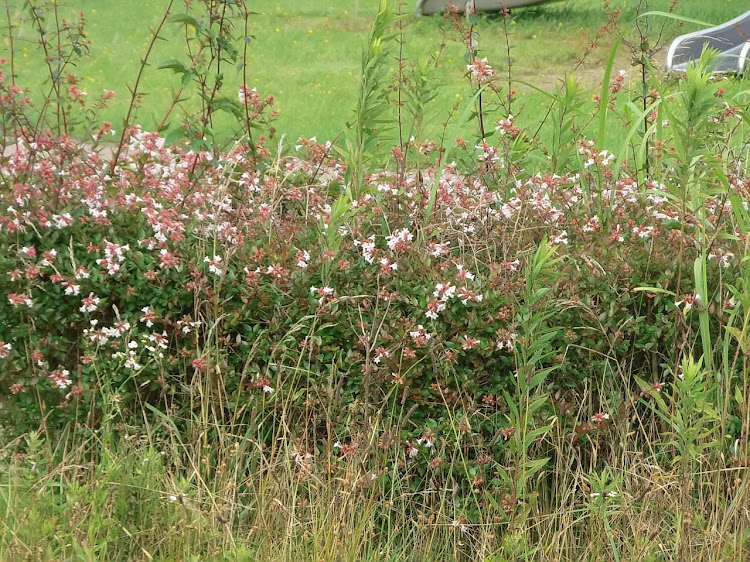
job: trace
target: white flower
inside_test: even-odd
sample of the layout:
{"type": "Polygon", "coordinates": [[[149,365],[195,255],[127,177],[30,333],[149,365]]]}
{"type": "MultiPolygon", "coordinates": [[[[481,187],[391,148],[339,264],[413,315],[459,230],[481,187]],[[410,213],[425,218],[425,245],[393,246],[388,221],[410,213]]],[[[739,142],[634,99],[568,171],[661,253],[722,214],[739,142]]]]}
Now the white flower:
{"type": "Polygon", "coordinates": [[[295,462],[300,463],[306,460],[313,459],[313,454],[309,452],[304,453],[300,453],[294,449],[291,453],[291,457],[295,462]]]}
{"type": "Polygon", "coordinates": [[[96,311],[100,301],[100,298],[94,295],[93,291],[89,296],[82,299],[82,306],[78,309],[82,312],[92,312],[96,311]]]}
{"type": "Polygon", "coordinates": [[[207,256],[204,259],[204,263],[209,263],[209,271],[214,274],[218,276],[222,275],[222,270],[220,266],[222,260],[221,256],[215,255],[212,259],[207,256]]]}
{"type": "Polygon", "coordinates": [[[408,229],[403,229],[395,231],[390,235],[386,238],[388,247],[393,251],[400,245],[406,245],[413,240],[413,234],[408,231],[408,229]]]}
{"type": "Polygon", "coordinates": [[[309,252],[305,251],[299,256],[299,259],[297,265],[298,267],[303,269],[308,267],[308,263],[306,263],[310,261],[310,256],[309,252]]]}
{"type": "Polygon", "coordinates": [[[440,299],[441,301],[445,302],[454,297],[456,293],[456,287],[449,283],[441,283],[437,284],[433,293],[433,296],[440,299]]]}
{"type": "Polygon", "coordinates": [[[464,266],[459,264],[455,266],[457,267],[458,275],[459,279],[463,279],[474,280],[475,278],[474,274],[468,271],[464,270],[464,266]]]}
{"type": "Polygon", "coordinates": [[[64,293],[65,291],[65,295],[71,296],[72,295],[79,295],[80,293],[80,286],[76,284],[69,283],[65,282],[67,283],[64,283],[65,288],[64,293]]]}
{"type": "Polygon", "coordinates": [[[568,235],[566,230],[562,230],[558,235],[555,235],[550,238],[550,242],[553,244],[557,244],[568,245],[568,235]]]}
{"type": "Polygon", "coordinates": [[[453,520],[451,524],[453,527],[459,529],[462,533],[467,531],[467,526],[457,520],[453,520]]]}

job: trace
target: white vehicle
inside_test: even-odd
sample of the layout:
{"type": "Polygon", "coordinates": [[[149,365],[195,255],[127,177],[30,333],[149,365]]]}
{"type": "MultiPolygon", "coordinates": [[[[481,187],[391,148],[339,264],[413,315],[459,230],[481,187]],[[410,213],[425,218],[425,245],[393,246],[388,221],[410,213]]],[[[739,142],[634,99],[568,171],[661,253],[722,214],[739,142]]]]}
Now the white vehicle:
{"type": "Polygon", "coordinates": [[[458,9],[458,13],[463,13],[475,11],[494,12],[499,12],[504,9],[527,6],[537,4],[548,1],[549,0],[417,0],[416,13],[417,17],[424,15],[429,15],[444,11],[451,4],[455,5],[458,9]]]}
{"type": "Polygon", "coordinates": [[[690,63],[698,60],[705,46],[719,51],[720,55],[715,62],[712,69],[714,73],[742,73],[748,66],[748,58],[750,58],[750,10],[742,15],[718,26],[679,36],[673,41],[668,52],[666,64],[666,71],[679,71],[684,72],[690,63]]]}

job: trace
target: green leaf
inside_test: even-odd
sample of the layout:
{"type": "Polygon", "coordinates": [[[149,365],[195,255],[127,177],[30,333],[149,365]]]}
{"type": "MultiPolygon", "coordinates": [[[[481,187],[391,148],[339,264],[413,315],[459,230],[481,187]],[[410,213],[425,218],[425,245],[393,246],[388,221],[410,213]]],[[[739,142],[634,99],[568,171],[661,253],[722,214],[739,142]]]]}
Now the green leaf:
{"type": "Polygon", "coordinates": [[[184,132],[181,127],[174,127],[166,134],[165,139],[165,144],[169,146],[178,144],[178,140],[179,141],[184,138],[184,132]]]}
{"type": "Polygon", "coordinates": [[[645,292],[663,294],[675,297],[677,295],[673,292],[662,288],[656,287],[652,287],[642,286],[631,289],[631,292],[645,292]]]}
{"type": "Polygon", "coordinates": [[[531,478],[535,473],[539,471],[547,464],[550,459],[548,457],[546,458],[530,460],[525,464],[524,469],[526,479],[531,478]]]}
{"type": "Polygon", "coordinates": [[[552,367],[543,369],[533,376],[531,378],[529,381],[529,388],[532,389],[534,388],[544,381],[550,372],[556,369],[558,367],[552,367]]]}
{"type": "Polygon", "coordinates": [[[748,354],[748,342],[742,330],[735,327],[728,326],[724,329],[735,338],[739,344],[742,350],[743,354],[748,354]]]}
{"type": "Polygon", "coordinates": [[[496,470],[498,474],[503,481],[507,486],[512,487],[513,485],[513,480],[508,473],[501,465],[496,466],[496,470]]]}
{"type": "Polygon", "coordinates": [[[176,59],[170,59],[156,68],[161,69],[171,69],[175,73],[184,73],[189,72],[189,68],[185,64],[180,61],[176,59]]]}
{"type": "Polygon", "coordinates": [[[524,440],[524,448],[528,450],[528,449],[533,443],[536,439],[548,433],[552,428],[552,424],[533,430],[527,433],[524,440]]]}
{"type": "Polygon", "coordinates": [[[197,29],[198,23],[195,18],[187,14],[176,14],[168,19],[166,23],[181,23],[190,25],[197,29]]]}
{"type": "Polygon", "coordinates": [[[661,11],[650,11],[644,13],[639,16],[639,18],[650,16],[659,16],[664,18],[677,20],[683,22],[693,23],[705,27],[712,27],[715,25],[704,21],[688,17],[682,16],[672,13],[661,11]]]}

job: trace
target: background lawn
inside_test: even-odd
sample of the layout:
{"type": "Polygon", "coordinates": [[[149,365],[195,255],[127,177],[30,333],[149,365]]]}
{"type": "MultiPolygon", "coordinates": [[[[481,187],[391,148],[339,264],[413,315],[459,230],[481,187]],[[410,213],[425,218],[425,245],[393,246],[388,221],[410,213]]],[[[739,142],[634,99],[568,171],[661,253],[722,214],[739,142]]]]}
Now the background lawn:
{"type": "MultiPolygon", "coordinates": [[[[376,0],[266,0],[249,4],[259,13],[252,20],[247,74],[249,85],[257,88],[262,95],[274,94],[280,113],[275,127],[293,141],[302,136],[332,139],[339,134],[353,116],[358,79],[361,47],[375,12],[376,0]]],[[[502,75],[507,74],[504,23],[509,28],[513,62],[512,78],[550,90],[571,70],[585,85],[596,87],[600,82],[609,47],[616,33],[608,33],[582,65],[576,66],[607,20],[602,0],[567,0],[514,11],[506,23],[501,17],[483,17],[477,27],[481,52],[502,75]]],[[[82,61],[77,71],[83,78],[82,88],[93,96],[105,88],[115,90],[119,97],[103,115],[119,128],[129,100],[128,85],[132,85],[150,38],[149,27],[157,25],[168,3],[163,0],[61,0],[61,15],[73,17],[78,11],[85,15],[91,45],[90,56],[82,61]]],[[[155,67],[169,59],[186,60],[184,43],[179,39],[183,27],[170,23],[152,56],[140,90],[148,94],[136,120],[149,129],[161,121],[180,77],[155,67]]],[[[472,94],[465,76],[465,48],[451,30],[440,62],[439,90],[427,135],[437,135],[452,105],[472,94]]],[[[416,19],[413,14],[414,2],[405,3],[405,58],[433,57],[441,48],[443,20],[438,16],[416,19]]],[[[32,93],[40,97],[46,69],[29,22],[14,29],[19,53],[16,66],[19,83],[32,88],[32,93]]],[[[738,0],[681,0],[675,10],[680,14],[716,24],[738,16],[746,7],[738,0]]],[[[530,126],[545,114],[549,98],[522,84],[515,84],[525,108],[520,119],[530,126]]],[[[620,30],[632,26],[639,3],[643,10],[666,10],[672,0],[612,0],[610,9],[621,9],[620,30]]],[[[614,70],[630,69],[632,57],[626,45],[621,47],[614,70]]],[[[227,92],[235,92],[242,75],[232,68],[226,74],[227,92]]],[[[25,2],[9,0],[10,21],[20,22],[19,14],[25,2]]],[[[677,22],[654,17],[651,25],[665,25],[673,32],[677,22]]],[[[655,56],[656,64],[663,65],[666,47],[655,56]]],[[[11,53],[7,36],[2,43],[5,57],[11,53]]],[[[180,1],[174,4],[173,13],[185,11],[180,1]]],[[[634,68],[630,80],[638,75],[634,68]]]]}

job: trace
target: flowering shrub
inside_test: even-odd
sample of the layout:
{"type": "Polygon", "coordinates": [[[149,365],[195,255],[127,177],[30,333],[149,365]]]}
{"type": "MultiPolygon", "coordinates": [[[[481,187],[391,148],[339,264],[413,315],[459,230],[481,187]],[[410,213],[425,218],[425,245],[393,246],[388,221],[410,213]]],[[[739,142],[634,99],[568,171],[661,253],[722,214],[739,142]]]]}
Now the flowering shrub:
{"type": "MultiPolygon", "coordinates": [[[[479,157],[480,172],[461,172],[455,164],[424,169],[421,178],[381,172],[367,177],[368,193],[350,203],[352,211],[343,222],[332,214],[346,167],[334,159],[321,160],[328,147],[303,139],[299,147],[307,156],[283,158],[277,167],[241,144],[219,157],[165,145],[158,135],[132,128],[128,146],[112,174],[100,155],[46,132],[29,145],[21,141],[3,168],[0,226],[2,300],[0,309],[5,412],[21,427],[36,423],[43,412],[55,418],[74,418],[81,402],[94,407],[105,388],[127,407],[139,401],[172,401],[199,376],[214,376],[236,403],[274,402],[279,394],[301,404],[315,400],[336,375],[343,404],[367,396],[370,401],[414,404],[415,440],[428,428],[442,432],[447,410],[501,411],[503,391],[513,384],[523,265],[542,236],[548,236],[565,258],[555,296],[567,303],[555,318],[561,349],[567,349],[555,385],[571,389],[584,379],[600,377],[624,357],[649,370],[653,354],[668,354],[680,333],[674,319],[690,309],[660,296],[630,292],[639,283],[675,288],[680,263],[695,254],[697,219],[676,210],[664,185],[610,178],[612,157],[584,141],[579,150],[586,160],[583,175],[517,175],[515,182],[499,189],[488,181],[486,162],[479,157]],[[429,185],[437,184],[433,219],[423,222],[429,185]]],[[[716,273],[733,263],[736,242],[716,239],[710,252],[716,273]]],[[[706,201],[711,228],[719,230],[730,215],[723,199],[706,201]]],[[[688,303],[694,291],[683,279],[680,290],[688,303]]]]}

